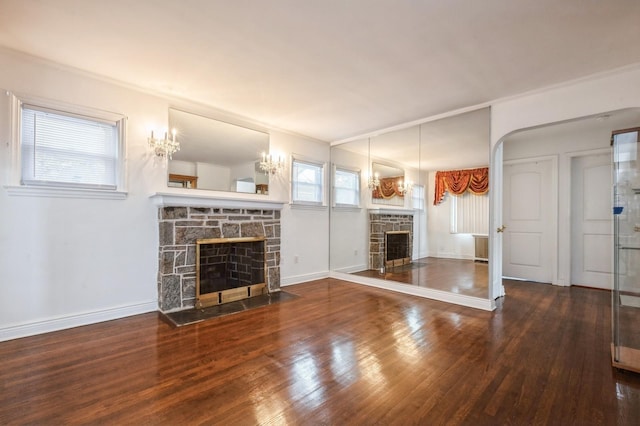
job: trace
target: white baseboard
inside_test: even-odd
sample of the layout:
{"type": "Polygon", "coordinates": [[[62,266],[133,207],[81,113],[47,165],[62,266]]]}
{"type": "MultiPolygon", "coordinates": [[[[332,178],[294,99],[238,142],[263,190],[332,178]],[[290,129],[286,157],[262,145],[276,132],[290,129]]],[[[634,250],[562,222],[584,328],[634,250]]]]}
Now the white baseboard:
{"type": "Polygon", "coordinates": [[[66,329],[125,317],[159,310],[156,300],[137,304],[105,309],[103,310],[78,314],[62,316],[34,322],[6,327],[0,328],[0,342],[44,333],[66,329]]]}
{"type": "Polygon", "coordinates": [[[328,271],[322,271],[324,272],[319,272],[308,274],[294,276],[281,278],[280,286],[283,287],[320,279],[327,278],[330,276],[328,271]]]}
{"type": "Polygon", "coordinates": [[[483,310],[488,311],[492,311],[496,309],[495,301],[438,290],[413,285],[354,275],[331,271],[330,277],[356,283],[384,289],[402,293],[426,298],[454,304],[483,310]]]}
{"type": "Polygon", "coordinates": [[[366,264],[362,264],[358,265],[355,265],[347,267],[335,269],[336,272],[349,273],[364,271],[368,269],[368,265],[366,264]]]}
{"type": "Polygon", "coordinates": [[[466,255],[455,253],[445,253],[439,252],[437,253],[431,253],[430,252],[429,257],[440,258],[449,259],[470,260],[474,260],[476,256],[472,255],[466,255]]]}

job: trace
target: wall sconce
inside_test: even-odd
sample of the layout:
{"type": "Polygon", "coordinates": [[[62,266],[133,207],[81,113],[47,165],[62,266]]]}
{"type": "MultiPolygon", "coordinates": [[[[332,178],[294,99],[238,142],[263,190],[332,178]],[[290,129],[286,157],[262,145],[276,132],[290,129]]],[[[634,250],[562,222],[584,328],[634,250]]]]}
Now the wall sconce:
{"type": "Polygon", "coordinates": [[[379,175],[380,174],[376,172],[373,176],[370,175],[368,179],[368,187],[370,190],[374,190],[375,189],[380,185],[379,175]]]}
{"type": "Polygon", "coordinates": [[[154,152],[156,156],[164,158],[172,159],[172,155],[176,152],[180,150],[180,143],[176,139],[176,129],[173,129],[171,133],[173,134],[171,139],[168,138],[167,132],[165,132],[164,139],[158,139],[154,138],[154,134],[151,130],[151,135],[148,139],[149,146],[151,147],[154,152]]]}
{"type": "Polygon", "coordinates": [[[407,181],[403,183],[403,181],[399,179],[398,184],[398,191],[404,195],[408,192],[410,193],[413,185],[411,181],[407,181]]]}
{"type": "Polygon", "coordinates": [[[274,160],[273,155],[264,153],[262,153],[262,158],[259,164],[260,169],[266,174],[271,175],[281,174],[284,169],[284,161],[281,156],[278,155],[277,160],[274,160]]]}

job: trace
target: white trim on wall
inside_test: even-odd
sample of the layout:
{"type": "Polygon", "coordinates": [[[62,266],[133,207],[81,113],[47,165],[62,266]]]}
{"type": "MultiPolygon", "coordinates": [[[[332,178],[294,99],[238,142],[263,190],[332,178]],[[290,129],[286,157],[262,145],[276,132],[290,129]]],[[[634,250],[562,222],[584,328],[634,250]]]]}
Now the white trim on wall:
{"type": "Polygon", "coordinates": [[[0,329],[0,342],[45,333],[91,324],[118,319],[134,315],[157,311],[157,300],[89,312],[61,316],[40,321],[33,322],[5,327],[0,329]]]}
{"type": "Polygon", "coordinates": [[[319,272],[294,276],[287,277],[285,278],[281,278],[280,286],[283,287],[321,279],[328,278],[330,275],[329,271],[322,271],[324,272],[319,272]]]}
{"type": "Polygon", "coordinates": [[[486,299],[433,289],[379,279],[331,271],[330,277],[346,281],[401,293],[425,298],[454,304],[483,310],[488,311],[492,311],[496,309],[496,303],[492,300],[486,299]]]}

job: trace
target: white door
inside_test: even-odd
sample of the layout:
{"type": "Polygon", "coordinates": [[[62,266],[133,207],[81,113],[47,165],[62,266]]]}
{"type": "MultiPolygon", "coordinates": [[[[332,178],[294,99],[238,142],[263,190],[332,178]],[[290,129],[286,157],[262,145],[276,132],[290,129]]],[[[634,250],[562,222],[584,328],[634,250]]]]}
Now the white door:
{"type": "Polygon", "coordinates": [[[610,289],[611,283],[613,243],[611,202],[612,198],[612,170],[610,153],[586,156],[574,157],[571,164],[571,284],[610,289]]]}
{"type": "Polygon", "coordinates": [[[503,222],[505,226],[503,240],[503,276],[507,277],[547,283],[551,283],[553,278],[553,262],[555,254],[553,242],[555,238],[555,204],[553,203],[554,163],[550,158],[538,161],[511,163],[505,162],[503,173],[504,188],[503,193],[503,222]]]}

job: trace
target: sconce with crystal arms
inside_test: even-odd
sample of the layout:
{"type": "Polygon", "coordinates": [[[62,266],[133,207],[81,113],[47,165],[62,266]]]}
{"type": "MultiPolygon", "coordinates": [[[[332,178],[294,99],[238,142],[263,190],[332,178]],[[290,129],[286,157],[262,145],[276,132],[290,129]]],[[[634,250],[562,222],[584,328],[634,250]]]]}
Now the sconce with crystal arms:
{"type": "Polygon", "coordinates": [[[368,187],[371,191],[375,190],[380,184],[379,173],[372,173],[371,152],[371,138],[368,138],[368,166],[369,170],[368,183],[367,182],[368,187]]]}
{"type": "Polygon", "coordinates": [[[368,188],[371,190],[373,190],[377,188],[380,184],[379,174],[377,172],[372,176],[370,175],[368,179],[368,188]]]}
{"type": "Polygon", "coordinates": [[[409,192],[410,193],[412,189],[413,184],[409,181],[403,182],[401,179],[398,183],[398,191],[403,195],[404,195],[409,192]]]}
{"type": "Polygon", "coordinates": [[[176,139],[176,129],[172,129],[172,137],[170,140],[168,137],[167,132],[165,132],[164,139],[159,139],[155,138],[152,130],[151,135],[148,139],[149,146],[151,147],[154,152],[156,156],[164,158],[172,159],[172,155],[176,152],[180,150],[180,143],[176,139]]]}
{"type": "Polygon", "coordinates": [[[276,161],[273,157],[273,155],[264,153],[262,155],[262,159],[259,164],[260,169],[266,174],[271,175],[281,174],[284,169],[284,161],[281,156],[278,156],[276,161]]]}

